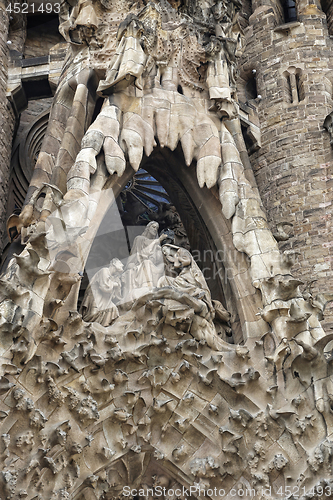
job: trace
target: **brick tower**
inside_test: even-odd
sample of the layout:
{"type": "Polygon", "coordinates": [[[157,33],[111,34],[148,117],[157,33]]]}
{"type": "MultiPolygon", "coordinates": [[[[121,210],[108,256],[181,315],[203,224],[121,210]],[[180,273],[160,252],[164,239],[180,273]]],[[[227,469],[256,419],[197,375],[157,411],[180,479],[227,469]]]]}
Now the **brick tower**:
{"type": "MultiPolygon", "coordinates": [[[[281,250],[292,249],[300,253],[295,269],[296,274],[306,281],[317,280],[313,285],[314,289],[327,290],[333,275],[332,262],[332,147],[330,143],[330,135],[324,127],[330,128],[333,119],[329,115],[332,110],[332,83],[333,79],[332,42],[329,29],[331,4],[321,6],[319,2],[300,1],[283,5],[278,1],[254,0],[248,26],[244,30],[247,43],[243,58],[241,74],[253,94],[248,93],[248,103],[257,109],[261,131],[262,147],[251,155],[251,161],[272,230],[280,241],[281,250]],[[253,93],[253,75],[255,75],[256,93],[253,93]],[[291,230],[284,223],[294,225],[291,230]]],[[[332,322],[332,318],[328,312],[327,321],[332,322]]]]}

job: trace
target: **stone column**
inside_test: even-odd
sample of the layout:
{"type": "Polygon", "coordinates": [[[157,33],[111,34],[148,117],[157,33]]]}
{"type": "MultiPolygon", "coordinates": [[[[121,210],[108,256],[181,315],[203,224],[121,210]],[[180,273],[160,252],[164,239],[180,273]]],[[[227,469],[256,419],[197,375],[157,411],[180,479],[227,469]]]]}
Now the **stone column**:
{"type": "Polygon", "coordinates": [[[15,121],[15,117],[11,105],[6,96],[7,79],[8,71],[9,47],[7,43],[8,39],[9,21],[9,15],[6,11],[6,5],[0,1],[0,24],[1,28],[0,33],[0,247],[2,248],[3,237],[5,229],[5,225],[8,190],[8,186],[10,171],[10,165],[11,147],[15,121]]]}
{"type": "MultiPolygon", "coordinates": [[[[10,101],[6,96],[8,74],[8,70],[10,63],[10,53],[17,57],[23,50],[26,34],[26,22],[25,15],[20,13],[17,14],[6,12],[7,2],[0,1],[0,24],[1,28],[0,33],[0,250],[2,250],[4,242],[4,237],[6,229],[7,208],[8,196],[8,186],[10,178],[10,165],[13,136],[17,117],[10,101]]],[[[20,1],[15,3],[21,3],[20,1]]]]}

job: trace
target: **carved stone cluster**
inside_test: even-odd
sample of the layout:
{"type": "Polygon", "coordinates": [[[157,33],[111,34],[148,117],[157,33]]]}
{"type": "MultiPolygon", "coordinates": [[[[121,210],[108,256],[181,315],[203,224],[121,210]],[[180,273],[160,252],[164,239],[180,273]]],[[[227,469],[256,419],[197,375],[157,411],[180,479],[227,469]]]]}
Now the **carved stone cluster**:
{"type": "Polygon", "coordinates": [[[1,381],[2,457],[1,487],[5,498],[119,498],[125,486],[152,486],[157,477],[164,474],[166,483],[172,485],[176,476],[178,484],[188,487],[199,484],[201,489],[249,488],[261,495],[264,489],[272,488],[272,497],[279,486],[297,489],[304,494],[312,488],[331,486],[331,458],[333,443],[330,439],[331,427],[332,384],[329,377],[331,360],[322,351],[331,337],[318,340],[313,347],[296,338],[284,339],[276,346],[272,333],[264,334],[260,340],[249,340],[244,346],[233,346],[217,339],[218,349],[212,347],[211,332],[207,324],[196,325],[193,316],[191,334],[183,317],[173,326],[164,313],[167,299],[151,293],[138,301],[109,327],[83,322],[78,313],[71,313],[53,336],[45,336],[36,342],[36,354],[22,365],[27,353],[21,341],[16,341],[6,355],[13,360],[4,365],[1,381]]]}
{"type": "MultiPolygon", "coordinates": [[[[189,2],[177,7],[173,2],[139,3],[80,0],[72,9],[65,2],[61,14],[61,30],[70,45],[50,116],[50,121],[22,214],[10,217],[9,228],[20,234],[24,251],[13,255],[0,281],[0,338],[1,342],[0,415],[2,422],[0,489],[3,498],[94,500],[122,498],[124,487],[195,486],[208,490],[254,489],[257,498],[288,496],[288,491],[308,499],[332,494],[332,420],[333,389],[330,344],[333,336],[325,334],[319,322],[329,297],[300,291],[301,282],[290,274],[294,253],[281,254],[268,225],[256,187],[245,173],[235,83],[242,33],[237,21],[238,1],[218,1],[210,8],[203,2],[189,2]],[[226,343],[217,334],[227,327],[228,313],[211,300],[207,284],[189,256],[193,269],[191,288],[184,276],[159,282],[131,301],[130,307],[119,309],[104,326],[76,312],[81,275],[98,227],[109,206],[133,174],[157,146],[174,151],[180,144],[185,160],[184,169],[193,166],[199,187],[210,190],[220,202],[224,222],[230,229],[229,251],[244,252],[249,259],[252,284],[262,293],[261,323],[240,346],[226,343]],[[103,106],[92,121],[97,95],[104,97],[103,106]]],[[[242,317],[244,333],[248,318],[242,317]]]]}

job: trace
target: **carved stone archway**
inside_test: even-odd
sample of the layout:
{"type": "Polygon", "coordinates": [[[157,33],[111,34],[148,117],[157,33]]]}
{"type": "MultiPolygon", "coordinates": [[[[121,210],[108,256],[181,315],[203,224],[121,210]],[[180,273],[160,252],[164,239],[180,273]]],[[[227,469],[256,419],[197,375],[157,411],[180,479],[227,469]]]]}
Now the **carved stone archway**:
{"type": "MultiPolygon", "coordinates": [[[[189,237],[191,247],[197,250],[200,256],[208,255],[207,268],[208,283],[214,298],[222,300],[232,315],[235,342],[239,343],[249,336],[254,336],[259,328],[268,328],[258,314],[258,310],[262,308],[262,301],[259,291],[252,286],[249,260],[246,255],[236,250],[232,240],[231,224],[222,213],[217,191],[199,187],[195,177],[195,163],[187,168],[180,145],[173,153],[169,149],[156,147],[149,157],[144,157],[140,165],[158,180],[168,193],[181,218],[189,237]]],[[[94,197],[98,202],[96,211],[88,230],[78,241],[82,249],[80,263],[75,264],[77,269],[83,270],[86,261],[97,230],[104,217],[134,173],[133,169],[128,165],[123,175],[119,178],[113,176],[109,178],[105,185],[98,187],[100,195],[94,197]]],[[[72,292],[68,307],[74,309],[77,300],[78,286],[72,292]]],[[[62,309],[60,313],[65,314],[62,309]]]]}
{"type": "MultiPolygon", "coordinates": [[[[232,240],[231,225],[222,214],[217,192],[203,188],[199,188],[195,178],[195,163],[187,168],[180,146],[173,152],[165,148],[156,147],[149,157],[144,157],[141,166],[157,179],[165,189],[181,218],[187,232],[192,249],[201,269],[204,268],[204,274],[214,299],[222,301],[231,315],[231,324],[234,334],[235,343],[239,343],[255,332],[263,322],[256,313],[262,306],[260,294],[252,285],[251,281],[249,260],[246,256],[235,249],[232,240]]],[[[85,257],[82,266],[87,260],[98,226],[114,204],[117,197],[134,173],[129,165],[121,178],[112,180],[106,184],[106,189],[102,189],[99,203],[95,217],[87,234],[82,236],[82,240],[88,239],[87,247],[82,243],[85,248],[85,257]]],[[[75,308],[76,295],[71,307],[75,308]]]]}

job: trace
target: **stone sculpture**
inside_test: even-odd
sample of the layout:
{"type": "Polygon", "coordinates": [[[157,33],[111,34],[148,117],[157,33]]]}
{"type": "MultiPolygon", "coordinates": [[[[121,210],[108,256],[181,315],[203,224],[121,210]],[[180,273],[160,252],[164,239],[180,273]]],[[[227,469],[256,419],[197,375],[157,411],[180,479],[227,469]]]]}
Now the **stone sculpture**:
{"type": "Polygon", "coordinates": [[[236,88],[237,69],[236,62],[242,51],[241,33],[241,29],[237,22],[238,13],[240,9],[241,5],[238,1],[232,2],[218,1],[211,8],[214,19],[216,23],[215,28],[216,39],[212,37],[206,49],[211,58],[208,64],[207,77],[210,98],[215,101],[215,106],[221,114],[230,118],[235,118],[238,110],[232,107],[235,106],[234,95],[236,88]]]}
{"type": "Polygon", "coordinates": [[[119,26],[117,37],[117,47],[116,52],[110,63],[106,76],[106,80],[100,82],[97,92],[102,96],[106,96],[118,91],[126,88],[134,82],[137,88],[142,89],[142,84],[138,83],[144,70],[147,57],[141,45],[141,40],[144,30],[142,23],[137,16],[133,14],[129,14],[125,20],[119,26]]]}
{"type": "Polygon", "coordinates": [[[112,323],[119,315],[118,309],[115,303],[121,299],[121,282],[119,277],[123,270],[123,266],[119,259],[113,259],[108,268],[103,268],[96,273],[91,280],[85,293],[81,306],[81,312],[83,320],[87,322],[97,322],[104,326],[112,325],[112,323]]]}
{"type": "MultiPolygon", "coordinates": [[[[246,172],[234,84],[241,31],[237,22],[238,1],[220,2],[213,5],[198,1],[144,3],[81,0],[72,8],[66,1],[63,5],[60,28],[68,43],[68,55],[55,97],[49,124],[22,213],[11,218],[8,225],[22,235],[23,252],[14,254],[0,281],[0,337],[1,341],[0,416],[2,423],[0,490],[3,498],[94,500],[118,499],[124,494],[124,487],[136,489],[159,485],[190,488],[194,497],[213,496],[234,496],[232,491],[252,491],[250,497],[279,498],[290,495],[312,498],[332,496],[332,334],[325,335],[320,322],[328,297],[303,292],[290,271],[295,254],[281,254],[270,230],[252,176],[246,172]],[[159,258],[158,223],[151,223],[136,240],[124,272],[123,289],[130,294],[129,307],[117,307],[121,267],[118,261],[95,274],[82,306],[82,315],[76,310],[80,278],[97,228],[114,198],[139,166],[156,151],[173,151],[181,147],[184,161],[178,173],[192,187],[193,203],[200,213],[217,248],[226,248],[224,264],[235,271],[233,255],[246,254],[246,269],[230,278],[229,295],[241,319],[242,343],[233,346],[218,335],[232,317],[218,301],[212,299],[207,283],[189,251],[165,244],[159,258]],[[93,121],[97,91],[106,98],[93,121]],[[163,254],[167,265],[164,273],[163,254]]],[[[181,491],[177,498],[188,497],[181,491]]]]}
{"type": "Polygon", "coordinates": [[[182,320],[186,323],[193,321],[193,313],[197,314],[209,320],[213,317],[212,313],[214,310],[211,300],[211,295],[206,282],[202,273],[189,251],[183,248],[179,248],[169,245],[164,245],[163,250],[166,260],[172,263],[172,268],[168,270],[171,276],[163,276],[158,280],[157,287],[162,288],[166,287],[165,294],[166,299],[165,306],[165,321],[173,325],[179,324],[182,320]],[[175,290],[178,295],[176,299],[171,297],[173,294],[168,293],[170,288],[175,290]]]}
{"type": "Polygon", "coordinates": [[[180,273],[175,277],[162,277],[158,282],[158,286],[172,286],[196,298],[204,299],[210,307],[212,307],[210,293],[206,282],[201,271],[189,251],[183,248],[173,248],[168,245],[163,248],[163,251],[167,259],[172,262],[174,269],[179,269],[180,273]],[[172,257],[172,250],[176,250],[172,257]]]}
{"type": "Polygon", "coordinates": [[[124,302],[129,302],[140,296],[146,291],[156,286],[159,279],[164,272],[163,257],[160,244],[167,236],[163,234],[158,238],[158,223],[153,221],[148,224],[142,234],[137,236],[134,241],[130,256],[128,257],[125,269],[122,278],[123,284],[124,302]]]}

